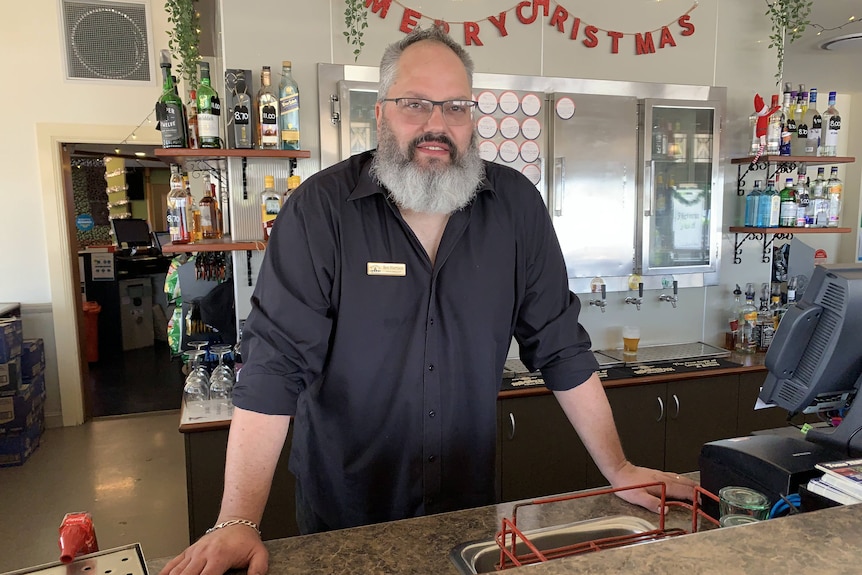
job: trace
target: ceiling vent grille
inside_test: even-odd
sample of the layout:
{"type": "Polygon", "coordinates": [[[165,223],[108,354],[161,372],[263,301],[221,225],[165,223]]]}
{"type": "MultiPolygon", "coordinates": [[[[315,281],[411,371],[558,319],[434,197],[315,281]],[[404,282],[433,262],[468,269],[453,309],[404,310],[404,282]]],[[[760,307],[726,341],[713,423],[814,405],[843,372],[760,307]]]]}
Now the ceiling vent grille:
{"type": "Polygon", "coordinates": [[[143,3],[109,2],[98,0],[81,1],[75,0],[62,0],[62,5],[67,73],[68,79],[85,79],[150,82],[151,78],[150,51],[147,5],[143,3]]]}

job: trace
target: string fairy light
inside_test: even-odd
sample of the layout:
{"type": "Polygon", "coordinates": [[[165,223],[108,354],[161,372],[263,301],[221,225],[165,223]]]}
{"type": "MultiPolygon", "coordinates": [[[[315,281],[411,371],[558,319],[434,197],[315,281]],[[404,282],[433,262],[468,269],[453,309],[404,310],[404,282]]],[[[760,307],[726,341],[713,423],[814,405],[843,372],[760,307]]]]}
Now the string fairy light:
{"type": "Polygon", "coordinates": [[[809,25],[813,28],[818,29],[818,31],[816,35],[820,35],[824,32],[828,32],[842,29],[848,25],[858,23],[862,20],[858,19],[854,16],[850,16],[847,21],[842,24],[838,26],[830,27],[825,27],[819,24],[813,23],[809,25]]]}

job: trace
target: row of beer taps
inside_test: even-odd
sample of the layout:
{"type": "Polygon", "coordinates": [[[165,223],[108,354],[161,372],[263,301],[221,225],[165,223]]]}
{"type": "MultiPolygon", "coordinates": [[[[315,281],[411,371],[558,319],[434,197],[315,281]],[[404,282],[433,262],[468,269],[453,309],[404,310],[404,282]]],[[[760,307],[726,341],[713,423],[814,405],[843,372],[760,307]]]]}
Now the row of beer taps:
{"type": "MultiPolygon", "coordinates": [[[[672,284],[673,294],[667,294],[663,293],[657,298],[661,302],[670,302],[672,306],[675,310],[679,301],[678,292],[678,280],[673,280],[672,284]]],[[[639,311],[643,302],[644,286],[643,282],[639,282],[638,287],[638,297],[629,296],[624,299],[624,303],[635,305],[638,311],[639,311]]],[[[591,299],[588,305],[598,307],[604,314],[607,303],[606,285],[603,282],[600,287],[601,289],[601,295],[600,299],[591,299]]]]}

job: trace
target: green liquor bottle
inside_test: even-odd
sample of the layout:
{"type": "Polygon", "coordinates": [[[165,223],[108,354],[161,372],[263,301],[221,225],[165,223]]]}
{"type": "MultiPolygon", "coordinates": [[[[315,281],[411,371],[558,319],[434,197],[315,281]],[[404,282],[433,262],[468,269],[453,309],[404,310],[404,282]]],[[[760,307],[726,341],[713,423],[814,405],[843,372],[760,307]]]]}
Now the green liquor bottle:
{"type": "Polygon", "coordinates": [[[220,101],[217,93],[211,86],[209,63],[205,62],[199,62],[201,79],[197,92],[197,116],[199,144],[201,148],[221,148],[219,133],[220,101]]]}
{"type": "Polygon", "coordinates": [[[187,148],[186,134],[182,99],[176,93],[171,71],[171,58],[169,50],[161,50],[161,65],[163,80],[163,91],[156,105],[156,115],[158,123],[158,128],[161,132],[163,148],[187,148]]]}

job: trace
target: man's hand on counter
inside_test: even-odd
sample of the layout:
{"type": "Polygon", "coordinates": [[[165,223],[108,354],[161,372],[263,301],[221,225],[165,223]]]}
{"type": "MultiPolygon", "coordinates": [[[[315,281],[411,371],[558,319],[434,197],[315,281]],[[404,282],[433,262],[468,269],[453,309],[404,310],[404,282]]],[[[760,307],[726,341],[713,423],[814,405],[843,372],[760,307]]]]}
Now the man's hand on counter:
{"type": "Polygon", "coordinates": [[[259,536],[254,530],[244,525],[232,525],[205,535],[166,565],[158,575],[222,575],[230,569],[247,569],[248,575],[266,575],[268,568],[268,553],[259,536]]]}
{"type": "MultiPolygon", "coordinates": [[[[664,482],[666,486],[666,498],[671,499],[691,501],[697,482],[674,473],[661,471],[649,468],[635,466],[629,462],[627,462],[609,478],[613,487],[624,487],[659,482],[664,482]]],[[[656,513],[662,512],[666,513],[668,509],[661,510],[661,490],[660,486],[641,489],[620,491],[616,493],[622,499],[656,513]]]]}

